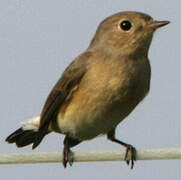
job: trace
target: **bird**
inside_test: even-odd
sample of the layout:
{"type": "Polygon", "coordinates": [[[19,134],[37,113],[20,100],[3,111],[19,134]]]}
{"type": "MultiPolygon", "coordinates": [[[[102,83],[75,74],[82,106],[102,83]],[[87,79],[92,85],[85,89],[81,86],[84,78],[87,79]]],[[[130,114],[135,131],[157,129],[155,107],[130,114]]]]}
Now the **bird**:
{"type": "Polygon", "coordinates": [[[101,135],[106,135],[108,140],[120,144],[126,148],[125,157],[124,159],[131,169],[132,169],[136,160],[136,147],[117,139],[115,135],[116,129],[119,123],[123,121],[148,94],[150,87],[151,69],[148,54],[153,35],[156,30],[161,27],[169,24],[169,21],[156,21],[149,15],[141,12],[131,11],[122,11],[105,18],[99,25],[94,36],[87,49],[71,62],[62,74],[60,78],[51,91],[46,100],[41,112],[40,117],[31,119],[21,127],[6,138],[7,143],[14,143],[19,147],[23,147],[32,144],[32,149],[36,148],[47,134],[54,132],[65,135],[63,143],[63,166],[67,168],[67,164],[72,165],[73,161],[73,155],[72,148],[84,141],[90,140],[101,135]]]}

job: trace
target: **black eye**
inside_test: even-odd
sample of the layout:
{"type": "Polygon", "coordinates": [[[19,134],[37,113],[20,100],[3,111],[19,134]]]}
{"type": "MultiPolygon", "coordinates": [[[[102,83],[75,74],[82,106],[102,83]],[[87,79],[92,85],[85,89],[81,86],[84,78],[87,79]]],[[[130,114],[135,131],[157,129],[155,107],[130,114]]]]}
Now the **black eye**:
{"type": "Polygon", "coordinates": [[[123,20],[120,24],[121,29],[125,31],[126,31],[130,30],[132,26],[130,22],[126,20],[124,22],[123,20]]]}

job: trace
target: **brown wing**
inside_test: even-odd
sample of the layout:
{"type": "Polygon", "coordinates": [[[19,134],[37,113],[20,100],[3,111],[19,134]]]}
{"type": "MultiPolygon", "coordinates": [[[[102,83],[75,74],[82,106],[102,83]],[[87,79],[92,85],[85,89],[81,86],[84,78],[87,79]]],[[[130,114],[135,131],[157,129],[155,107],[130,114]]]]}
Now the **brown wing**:
{"type": "Polygon", "coordinates": [[[62,76],[56,84],[49,95],[46,101],[42,111],[40,121],[40,125],[35,142],[33,144],[33,149],[38,146],[41,141],[48,131],[48,129],[50,122],[56,119],[58,112],[61,106],[65,101],[66,98],[74,87],[78,84],[86,72],[87,68],[88,60],[91,55],[91,53],[89,52],[85,52],[71,63],[62,75],[62,76]]]}

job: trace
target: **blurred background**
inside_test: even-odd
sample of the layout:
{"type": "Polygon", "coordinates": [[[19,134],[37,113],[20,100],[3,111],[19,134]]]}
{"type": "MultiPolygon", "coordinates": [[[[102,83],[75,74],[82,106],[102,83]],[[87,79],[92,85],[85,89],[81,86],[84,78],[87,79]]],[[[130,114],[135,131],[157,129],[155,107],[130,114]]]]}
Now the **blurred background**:
{"type": "MultiPolygon", "coordinates": [[[[146,98],[123,123],[118,126],[116,135],[119,139],[132,144],[138,149],[149,148],[156,148],[181,147],[181,109],[180,95],[181,89],[181,61],[180,48],[181,40],[180,36],[181,28],[181,12],[179,3],[167,0],[154,0],[150,1],[138,0],[134,1],[130,0],[125,1],[121,0],[75,0],[55,0],[51,1],[47,0],[0,0],[0,79],[1,85],[0,102],[0,153],[17,153],[32,152],[31,146],[19,150],[14,144],[10,145],[4,142],[4,139],[13,131],[19,128],[21,122],[32,116],[39,115],[46,98],[53,86],[59,78],[63,71],[73,59],[86,49],[95,32],[98,25],[104,18],[120,11],[131,10],[144,12],[149,14],[157,20],[168,20],[172,23],[165,27],[160,29],[156,32],[149,52],[149,56],[152,68],[152,74],[151,89],[149,94],[146,98]]],[[[167,161],[137,161],[135,167],[132,171],[127,167],[126,163],[121,162],[81,163],[74,163],[73,167],[64,169],[62,164],[3,165],[0,165],[0,179],[6,180],[63,179],[73,179],[77,180],[84,179],[90,180],[95,179],[125,179],[129,180],[134,179],[160,180],[181,179],[181,173],[180,168],[181,160],[171,160],[167,161]]],[[[93,151],[116,150],[125,150],[118,145],[110,142],[104,137],[100,137],[91,141],[85,142],[74,148],[73,151],[93,151]]],[[[64,135],[52,134],[45,138],[39,147],[33,151],[37,152],[47,152],[62,151],[64,135]]]]}

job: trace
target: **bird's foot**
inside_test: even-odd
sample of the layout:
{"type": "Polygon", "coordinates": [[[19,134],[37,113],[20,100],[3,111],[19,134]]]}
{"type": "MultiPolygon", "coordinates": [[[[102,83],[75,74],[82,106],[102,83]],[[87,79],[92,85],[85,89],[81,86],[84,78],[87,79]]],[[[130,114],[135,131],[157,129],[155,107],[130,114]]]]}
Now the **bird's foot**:
{"type": "Polygon", "coordinates": [[[129,165],[131,161],[131,169],[133,169],[134,165],[135,160],[136,162],[136,148],[129,144],[127,144],[126,148],[126,152],[124,160],[125,160],[128,166],[129,166],[129,165]],[[130,152],[130,157],[129,155],[130,152]]]}
{"type": "Polygon", "coordinates": [[[67,164],[68,162],[71,167],[73,163],[73,152],[69,149],[64,149],[63,154],[63,162],[62,162],[65,169],[67,166],[67,164]]]}

